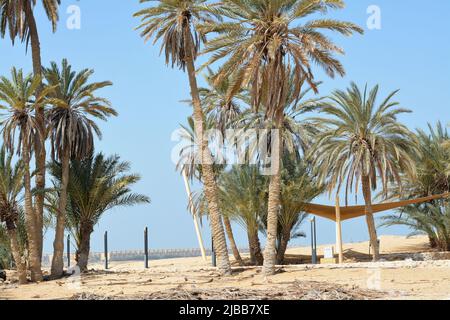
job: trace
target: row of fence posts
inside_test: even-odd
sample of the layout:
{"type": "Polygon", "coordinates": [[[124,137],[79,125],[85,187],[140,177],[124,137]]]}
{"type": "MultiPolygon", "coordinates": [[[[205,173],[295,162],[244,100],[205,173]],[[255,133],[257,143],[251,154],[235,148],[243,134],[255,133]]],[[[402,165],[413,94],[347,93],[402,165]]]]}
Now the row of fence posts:
{"type": "MultiPolygon", "coordinates": [[[[148,227],[145,227],[144,232],[144,266],[147,270],[149,267],[149,256],[148,227]]],[[[109,269],[109,260],[108,253],[109,255],[108,244],[108,231],[105,231],[104,236],[104,262],[105,262],[104,266],[106,270],[109,269]]],[[[71,240],[70,234],[67,234],[67,265],[70,269],[71,263],[70,238],[71,240]]],[[[217,266],[216,252],[215,254],[214,243],[211,239],[212,253],[212,266],[215,267],[217,266]]]]}
{"type": "MultiPolygon", "coordinates": [[[[311,237],[312,259],[312,264],[317,264],[317,251],[316,228],[316,221],[315,217],[310,220],[311,224],[311,237]]],[[[144,232],[144,266],[147,270],[149,267],[149,257],[148,234],[148,227],[145,227],[144,232]]],[[[108,231],[105,231],[104,236],[104,249],[105,265],[105,269],[109,269],[108,248],[108,231]]],[[[70,237],[70,233],[67,236],[67,265],[69,269],[71,265],[70,237]]],[[[212,267],[217,267],[217,261],[216,254],[214,246],[214,242],[211,237],[212,267]]],[[[369,249],[369,255],[370,253],[370,247],[369,249]]]]}

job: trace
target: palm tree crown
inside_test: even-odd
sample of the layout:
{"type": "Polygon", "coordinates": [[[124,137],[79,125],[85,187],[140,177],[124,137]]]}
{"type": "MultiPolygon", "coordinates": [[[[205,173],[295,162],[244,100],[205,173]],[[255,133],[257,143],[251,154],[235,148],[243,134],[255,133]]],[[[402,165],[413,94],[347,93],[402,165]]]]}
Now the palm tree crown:
{"type": "MultiPolygon", "coordinates": [[[[134,14],[135,17],[141,17],[142,21],[138,28],[141,29],[141,36],[147,41],[153,37],[155,43],[162,38],[161,48],[161,52],[164,51],[167,64],[171,63],[172,67],[177,66],[184,71],[186,64],[186,56],[188,55],[195,60],[197,58],[200,47],[201,41],[206,39],[197,31],[197,24],[206,22],[213,23],[221,17],[213,11],[210,4],[207,4],[207,0],[158,0],[159,4],[153,7],[144,9],[134,14]],[[189,43],[194,45],[187,45],[189,43]]],[[[152,0],[141,0],[141,4],[152,0]]]]}
{"type": "Polygon", "coordinates": [[[373,191],[377,188],[377,180],[381,178],[383,191],[387,193],[389,182],[394,182],[401,186],[401,173],[407,173],[410,177],[415,175],[413,155],[415,154],[415,138],[406,126],[397,122],[397,115],[411,111],[398,107],[399,103],[391,101],[397,91],[391,93],[378,107],[376,106],[379,87],[375,86],[370,92],[365,88],[363,92],[356,86],[354,82],[347,91],[337,91],[332,95],[330,103],[320,110],[329,117],[315,118],[316,122],[322,125],[326,128],[318,137],[316,144],[311,153],[316,167],[320,168],[320,175],[322,183],[327,179],[329,191],[340,187],[345,183],[346,196],[353,188],[356,192],[363,177],[368,177],[373,191]]]}
{"type": "MultiPolygon", "coordinates": [[[[93,226],[97,224],[103,213],[117,206],[131,206],[140,203],[149,203],[150,199],[146,196],[138,194],[132,193],[130,187],[135,184],[141,179],[139,175],[135,174],[129,174],[130,167],[130,163],[121,161],[119,156],[115,155],[110,157],[106,157],[100,153],[95,156],[91,156],[81,160],[72,160],[70,168],[70,175],[68,191],[69,195],[69,209],[67,212],[69,219],[69,227],[78,225],[80,221],[88,222],[93,226]]],[[[51,175],[55,178],[55,185],[58,186],[61,182],[61,165],[53,162],[50,166],[51,175]]]]}
{"type": "Polygon", "coordinates": [[[60,159],[66,147],[70,150],[70,157],[79,159],[92,153],[94,142],[94,133],[101,138],[101,131],[95,122],[88,117],[98,118],[105,121],[109,115],[117,116],[117,112],[112,108],[110,102],[103,98],[95,96],[96,91],[102,88],[113,85],[110,81],[98,82],[88,82],[95,71],[86,69],[78,73],[73,71],[67,60],[63,59],[61,70],[55,62],[51,62],[51,68],[44,68],[44,75],[49,85],[55,86],[55,90],[51,95],[49,102],[52,106],[47,113],[47,117],[50,130],[51,139],[56,150],[56,158],[60,159]]]}
{"type": "Polygon", "coordinates": [[[325,13],[329,8],[335,9],[344,7],[344,2],[339,0],[304,0],[300,1],[290,0],[225,0],[222,12],[227,19],[222,23],[208,24],[203,24],[200,30],[205,33],[215,32],[219,34],[216,38],[208,42],[204,51],[213,54],[206,64],[208,65],[224,58],[228,59],[221,67],[217,77],[218,82],[234,73],[236,77],[229,93],[233,95],[239,88],[251,85],[253,105],[257,107],[261,104],[268,106],[267,111],[269,118],[273,119],[282,115],[282,108],[287,92],[283,85],[291,70],[295,73],[295,91],[296,95],[300,94],[300,85],[305,79],[311,87],[316,88],[311,68],[313,63],[319,64],[332,78],[337,74],[344,75],[344,70],[341,64],[332,54],[344,52],[334,44],[320,30],[332,30],[348,36],[355,32],[363,32],[361,28],[351,22],[344,22],[328,19],[313,20],[301,24],[300,20],[318,12],[325,13]]]}
{"type": "MultiPolygon", "coordinates": [[[[37,1],[35,0],[0,0],[0,35],[3,39],[8,31],[11,41],[14,42],[17,37],[23,42],[29,43],[30,37],[30,22],[27,18],[29,12],[31,12],[37,1]]],[[[57,23],[59,18],[58,13],[58,8],[62,0],[42,0],[42,4],[44,8],[47,17],[52,24],[53,31],[55,31],[57,23]]]]}
{"type": "Polygon", "coordinates": [[[2,120],[3,130],[3,137],[6,148],[12,152],[16,141],[16,131],[19,131],[17,154],[21,154],[21,145],[25,142],[29,147],[35,140],[39,136],[39,131],[37,126],[36,119],[33,112],[38,105],[42,105],[45,101],[45,97],[52,88],[47,88],[40,95],[36,97],[36,90],[40,84],[39,78],[31,75],[24,75],[22,70],[18,70],[13,68],[11,72],[11,80],[4,76],[0,77],[0,109],[7,110],[7,116],[2,120]]]}

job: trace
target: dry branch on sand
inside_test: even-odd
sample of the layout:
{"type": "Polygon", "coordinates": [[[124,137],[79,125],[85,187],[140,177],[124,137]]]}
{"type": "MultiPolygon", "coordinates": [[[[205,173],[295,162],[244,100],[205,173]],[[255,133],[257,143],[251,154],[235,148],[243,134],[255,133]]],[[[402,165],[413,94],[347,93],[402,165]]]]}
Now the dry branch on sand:
{"type": "Polygon", "coordinates": [[[234,287],[229,287],[213,289],[188,289],[181,286],[172,289],[150,293],[145,295],[133,296],[102,296],[86,293],[77,294],[72,297],[73,300],[358,300],[381,299],[386,296],[386,292],[363,289],[356,287],[346,286],[309,281],[301,282],[297,281],[288,286],[283,286],[273,287],[269,290],[251,289],[242,289],[234,287]]]}

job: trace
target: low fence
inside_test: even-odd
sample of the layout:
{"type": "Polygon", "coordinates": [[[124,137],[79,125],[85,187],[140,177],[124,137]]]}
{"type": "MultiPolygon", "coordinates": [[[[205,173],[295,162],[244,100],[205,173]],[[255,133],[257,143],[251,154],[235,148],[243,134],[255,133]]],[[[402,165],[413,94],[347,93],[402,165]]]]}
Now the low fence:
{"type": "MultiPolygon", "coordinates": [[[[198,248],[193,248],[191,249],[155,249],[149,250],[149,260],[155,260],[177,258],[201,257],[201,250],[198,248]]],[[[145,256],[145,250],[125,250],[123,251],[112,251],[108,253],[108,260],[112,262],[129,261],[143,261],[145,256]]],[[[105,253],[92,252],[89,256],[89,263],[102,263],[105,259],[105,253]]],[[[51,265],[52,258],[52,254],[44,254],[42,261],[43,266],[47,267],[51,265]]],[[[238,250],[242,253],[247,253],[249,252],[248,248],[243,248],[238,250]]],[[[212,255],[211,249],[206,249],[206,255],[212,255]]],[[[71,260],[74,261],[75,259],[74,255],[71,255],[71,260]]],[[[72,266],[74,262],[70,262],[72,266]]],[[[232,254],[231,250],[229,254],[232,254]]]]}

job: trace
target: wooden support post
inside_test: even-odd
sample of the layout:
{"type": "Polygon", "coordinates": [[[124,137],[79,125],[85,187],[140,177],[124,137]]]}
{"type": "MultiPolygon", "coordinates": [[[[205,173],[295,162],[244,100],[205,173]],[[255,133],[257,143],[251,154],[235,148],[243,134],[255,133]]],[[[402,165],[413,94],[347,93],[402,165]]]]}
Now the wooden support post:
{"type": "Polygon", "coordinates": [[[338,260],[341,265],[343,262],[343,253],[342,234],[341,219],[340,206],[340,202],[338,194],[336,197],[336,248],[338,252],[338,260]]]}
{"type": "Polygon", "coordinates": [[[182,170],[182,173],[185,185],[186,191],[188,196],[189,206],[192,216],[197,237],[203,260],[203,261],[207,261],[206,253],[205,250],[202,237],[199,226],[193,203],[192,195],[187,175],[185,170],[182,170]]]}

